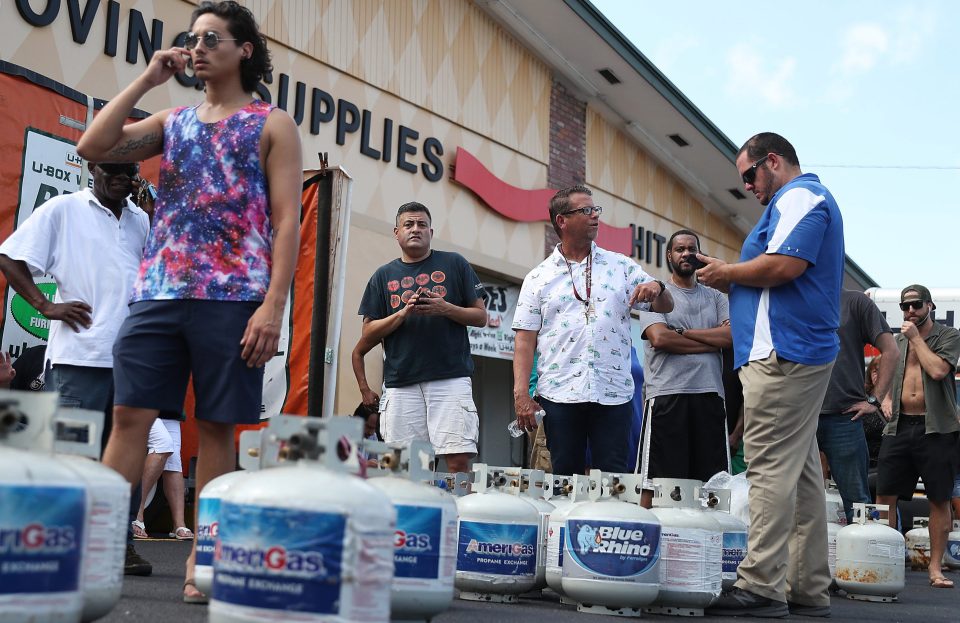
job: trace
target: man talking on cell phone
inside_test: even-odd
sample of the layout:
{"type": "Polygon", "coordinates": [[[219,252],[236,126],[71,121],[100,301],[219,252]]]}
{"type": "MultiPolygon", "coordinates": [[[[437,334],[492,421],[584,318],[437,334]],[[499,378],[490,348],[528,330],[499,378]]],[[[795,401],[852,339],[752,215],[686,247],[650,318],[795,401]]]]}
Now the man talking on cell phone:
{"type": "Polygon", "coordinates": [[[470,458],[476,454],[479,424],[472,393],[473,366],[466,326],[484,327],[487,319],[480,281],[470,264],[460,254],[430,249],[433,233],[431,212],[420,202],[408,202],[398,208],[394,233],[401,250],[401,257],[381,266],[369,280],[358,313],[363,316],[362,343],[373,344],[382,341],[385,353],[384,370],[385,391],[380,404],[380,432],[387,443],[404,443],[414,440],[430,441],[437,455],[444,458],[450,472],[467,472],[470,458]]]}

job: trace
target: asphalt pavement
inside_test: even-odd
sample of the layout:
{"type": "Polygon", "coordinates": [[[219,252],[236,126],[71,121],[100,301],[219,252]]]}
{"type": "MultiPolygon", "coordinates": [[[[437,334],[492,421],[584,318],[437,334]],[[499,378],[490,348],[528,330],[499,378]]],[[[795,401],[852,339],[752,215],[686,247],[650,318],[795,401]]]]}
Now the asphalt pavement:
{"type": "MultiPolygon", "coordinates": [[[[110,614],[101,620],[105,623],[162,622],[189,623],[207,621],[207,606],[183,604],[180,598],[183,576],[183,564],[189,551],[189,544],[172,540],[137,541],[137,551],[154,565],[153,575],[145,578],[125,577],[122,599],[110,614]]],[[[934,589],[928,585],[926,572],[907,570],[905,589],[896,603],[875,603],[849,600],[836,594],[832,599],[832,622],[837,623],[864,623],[878,621],[886,623],[957,623],[960,619],[960,573],[948,573],[947,577],[953,578],[959,587],[952,589],[934,589]]],[[[433,619],[434,623],[517,623],[535,621],[558,623],[567,621],[585,623],[605,622],[612,623],[620,618],[576,612],[575,607],[561,606],[556,598],[549,591],[540,599],[522,599],[516,604],[490,604],[454,600],[451,608],[433,619]]],[[[678,618],[647,614],[642,618],[669,622],[678,618]]],[[[703,617],[703,621],[730,621],[724,618],[703,617]]],[[[771,619],[747,619],[753,621],[775,620],[771,619]]],[[[813,619],[790,617],[808,621],[813,619]]]]}

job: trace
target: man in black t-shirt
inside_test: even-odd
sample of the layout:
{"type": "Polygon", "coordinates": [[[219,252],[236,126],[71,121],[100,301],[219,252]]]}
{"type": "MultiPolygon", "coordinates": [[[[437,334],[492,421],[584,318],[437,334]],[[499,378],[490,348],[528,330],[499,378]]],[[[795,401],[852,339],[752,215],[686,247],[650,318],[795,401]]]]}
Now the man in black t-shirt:
{"type": "Polygon", "coordinates": [[[11,363],[10,353],[0,353],[0,387],[25,391],[42,391],[44,387],[44,379],[45,345],[37,345],[24,350],[16,360],[11,363]]]}
{"type": "Polygon", "coordinates": [[[438,456],[445,457],[450,472],[466,472],[470,458],[475,455],[478,436],[478,417],[472,394],[471,376],[474,372],[466,326],[484,327],[487,319],[480,281],[466,259],[456,253],[431,250],[432,231],[430,210],[418,202],[409,202],[399,207],[394,234],[401,248],[401,257],[381,266],[368,281],[359,310],[363,318],[362,341],[383,343],[385,355],[384,368],[385,391],[380,403],[380,430],[385,441],[403,443],[413,440],[429,440],[438,456]]]}
{"type": "MultiPolygon", "coordinates": [[[[875,303],[861,292],[844,289],[841,294],[839,339],[840,348],[819,416],[817,439],[820,450],[826,455],[831,474],[842,498],[847,521],[852,520],[852,503],[871,503],[868,482],[869,455],[862,418],[872,417],[880,411],[881,404],[889,389],[899,351],[891,331],[875,303]],[[875,388],[875,395],[865,396],[864,387],[865,373],[864,346],[868,344],[878,348],[882,355],[879,378],[875,388]]],[[[838,518],[827,518],[832,521],[838,518]]]]}

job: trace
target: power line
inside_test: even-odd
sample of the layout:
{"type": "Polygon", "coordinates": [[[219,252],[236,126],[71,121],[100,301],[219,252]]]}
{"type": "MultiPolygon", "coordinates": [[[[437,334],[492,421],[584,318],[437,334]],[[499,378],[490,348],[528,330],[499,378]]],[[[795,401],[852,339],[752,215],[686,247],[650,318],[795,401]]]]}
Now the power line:
{"type": "Polygon", "coordinates": [[[909,170],[960,170],[960,165],[954,166],[920,165],[872,165],[850,164],[806,164],[807,167],[826,168],[868,169],[886,169],[909,170]]]}

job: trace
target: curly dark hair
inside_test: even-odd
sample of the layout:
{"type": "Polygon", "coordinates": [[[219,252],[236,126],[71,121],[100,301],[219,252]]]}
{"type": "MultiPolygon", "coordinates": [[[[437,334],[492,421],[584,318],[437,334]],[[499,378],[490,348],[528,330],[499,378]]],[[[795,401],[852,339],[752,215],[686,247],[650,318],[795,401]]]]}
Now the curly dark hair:
{"type": "Polygon", "coordinates": [[[203,1],[192,13],[190,23],[191,28],[199,17],[206,14],[211,14],[226,21],[231,35],[235,38],[238,46],[248,42],[252,44],[253,51],[250,57],[242,60],[240,66],[242,88],[249,93],[253,93],[266,75],[273,71],[270,52],[267,47],[266,37],[260,32],[253,13],[245,7],[232,0],[224,0],[219,2],[203,1]]]}

